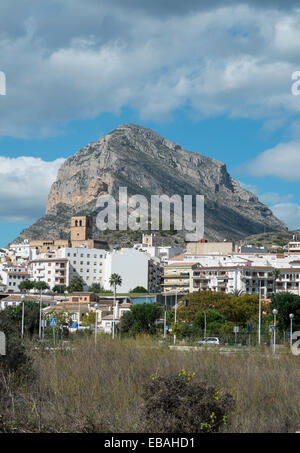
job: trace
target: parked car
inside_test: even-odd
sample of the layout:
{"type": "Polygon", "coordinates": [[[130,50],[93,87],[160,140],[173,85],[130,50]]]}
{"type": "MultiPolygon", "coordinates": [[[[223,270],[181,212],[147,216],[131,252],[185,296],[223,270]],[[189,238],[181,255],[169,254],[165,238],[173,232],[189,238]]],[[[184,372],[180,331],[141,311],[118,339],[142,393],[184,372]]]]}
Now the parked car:
{"type": "Polygon", "coordinates": [[[224,340],[218,337],[208,337],[203,340],[198,341],[198,344],[203,345],[225,345],[224,340]]]}

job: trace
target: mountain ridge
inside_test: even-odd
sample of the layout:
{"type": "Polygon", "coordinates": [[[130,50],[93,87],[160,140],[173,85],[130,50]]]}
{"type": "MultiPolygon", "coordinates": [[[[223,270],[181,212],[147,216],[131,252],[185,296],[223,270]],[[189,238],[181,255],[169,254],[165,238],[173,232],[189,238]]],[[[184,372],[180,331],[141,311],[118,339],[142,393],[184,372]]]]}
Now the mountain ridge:
{"type": "MultiPolygon", "coordinates": [[[[195,152],[185,150],[179,145],[164,138],[154,131],[135,124],[122,124],[112,131],[77,151],[74,155],[65,160],[58,172],[57,177],[50,190],[46,208],[46,216],[36,222],[30,227],[22,231],[18,239],[54,238],[67,236],[69,229],[68,216],[78,214],[90,214],[95,218],[97,213],[96,202],[100,195],[110,194],[118,198],[119,187],[127,187],[129,196],[136,194],[145,195],[148,200],[151,195],[205,195],[205,237],[210,240],[237,239],[265,231],[287,231],[286,226],[272,214],[271,210],[260,202],[256,195],[242,188],[236,180],[230,176],[224,163],[195,152]]],[[[103,232],[95,231],[95,238],[103,238],[103,232]]]]}

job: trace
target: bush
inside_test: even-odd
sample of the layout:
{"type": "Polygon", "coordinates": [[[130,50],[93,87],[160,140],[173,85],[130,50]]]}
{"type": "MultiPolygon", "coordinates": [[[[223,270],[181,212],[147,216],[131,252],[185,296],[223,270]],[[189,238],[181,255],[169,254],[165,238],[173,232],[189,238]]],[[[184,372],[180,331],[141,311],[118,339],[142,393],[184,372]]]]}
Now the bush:
{"type": "Polygon", "coordinates": [[[185,433],[218,432],[223,425],[227,424],[227,417],[234,405],[232,396],[228,393],[222,393],[215,388],[204,383],[197,383],[192,380],[193,375],[189,374],[184,370],[176,376],[162,377],[152,377],[150,382],[145,385],[143,394],[144,404],[143,408],[144,428],[145,432],[185,433]]]}

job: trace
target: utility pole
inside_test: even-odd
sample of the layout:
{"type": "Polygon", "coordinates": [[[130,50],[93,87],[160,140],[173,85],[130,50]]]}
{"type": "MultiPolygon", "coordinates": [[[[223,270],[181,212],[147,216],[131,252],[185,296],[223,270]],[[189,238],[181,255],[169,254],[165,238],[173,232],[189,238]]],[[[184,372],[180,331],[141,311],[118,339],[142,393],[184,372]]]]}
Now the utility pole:
{"type": "Polygon", "coordinates": [[[95,304],[94,308],[95,306],[95,346],[96,348],[97,338],[97,312],[98,304],[95,304]]]}
{"type": "Polygon", "coordinates": [[[165,340],[166,338],[166,316],[167,310],[166,297],[166,293],[164,296],[165,301],[164,302],[164,332],[163,336],[165,340]]]}
{"type": "Polygon", "coordinates": [[[204,338],[206,338],[207,324],[206,315],[206,311],[204,311],[204,338]]]}
{"type": "Polygon", "coordinates": [[[274,334],[273,339],[274,337],[273,346],[273,353],[275,353],[276,349],[276,315],[278,314],[278,310],[277,309],[273,309],[273,312],[272,310],[274,317],[274,334]]]}
{"type": "Polygon", "coordinates": [[[22,317],[21,334],[22,339],[24,336],[24,304],[26,297],[27,296],[23,295],[21,296],[22,306],[22,317]]]}
{"type": "MultiPolygon", "coordinates": [[[[174,329],[176,329],[177,315],[177,291],[176,289],[175,302],[175,314],[174,325],[174,329]]],[[[176,333],[174,333],[174,346],[176,343],[176,333]]]]}
{"type": "Polygon", "coordinates": [[[261,342],[261,280],[259,280],[259,314],[258,331],[258,343],[260,346],[261,342]]]}
{"type": "Polygon", "coordinates": [[[81,315],[80,311],[81,313],[80,299],[80,295],[79,298],[79,305],[78,320],[78,327],[77,332],[79,332],[80,318],[80,313],[81,315]]]}
{"type": "Polygon", "coordinates": [[[292,347],[292,341],[293,329],[293,325],[292,327],[293,322],[294,314],[291,313],[289,316],[290,318],[290,347],[292,347]]]}
{"type": "Polygon", "coordinates": [[[41,339],[41,334],[42,322],[41,324],[42,316],[42,289],[40,289],[40,303],[39,320],[39,338],[41,339]]]}

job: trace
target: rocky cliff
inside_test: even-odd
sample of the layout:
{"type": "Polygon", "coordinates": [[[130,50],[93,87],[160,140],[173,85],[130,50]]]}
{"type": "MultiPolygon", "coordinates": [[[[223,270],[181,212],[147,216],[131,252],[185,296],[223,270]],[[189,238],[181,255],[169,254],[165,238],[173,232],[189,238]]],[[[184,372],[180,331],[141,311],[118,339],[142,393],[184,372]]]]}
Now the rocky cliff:
{"type": "MultiPolygon", "coordinates": [[[[165,139],[155,132],[137,125],[123,124],[98,140],[81,149],[73,156],[67,159],[61,167],[48,195],[46,216],[21,233],[20,238],[67,237],[70,215],[79,214],[96,214],[96,201],[100,194],[111,194],[118,199],[119,187],[125,186],[128,190],[128,195],[139,194],[145,195],[149,199],[153,194],[205,195],[205,237],[210,240],[237,239],[252,234],[268,231],[286,231],[285,225],[273,215],[270,209],[260,202],[256,196],[244,189],[228,174],[225,164],[197,153],[188,151],[176,144],[165,139]]],[[[96,237],[103,238],[103,234],[98,231],[96,237]]],[[[122,243],[122,233],[116,233],[122,243]]]]}

